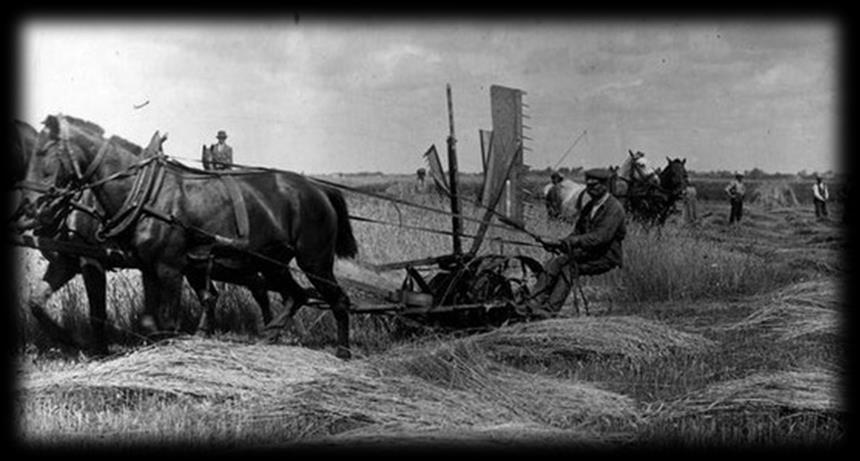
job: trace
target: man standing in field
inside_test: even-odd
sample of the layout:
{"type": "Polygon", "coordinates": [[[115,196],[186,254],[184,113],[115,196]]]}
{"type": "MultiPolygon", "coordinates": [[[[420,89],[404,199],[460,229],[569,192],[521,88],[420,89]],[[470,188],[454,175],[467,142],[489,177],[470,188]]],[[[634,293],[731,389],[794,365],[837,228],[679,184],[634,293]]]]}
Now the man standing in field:
{"type": "Polygon", "coordinates": [[[579,216],[571,234],[560,240],[551,240],[541,242],[546,250],[558,254],[547,262],[534,288],[534,296],[523,306],[517,306],[516,312],[522,317],[547,318],[555,316],[561,309],[570,292],[574,280],[580,275],[597,275],[622,266],[622,241],[626,235],[625,216],[623,207],[617,199],[609,193],[608,189],[611,172],[606,169],[592,169],[585,172],[587,193],[591,196],[591,200],[585,205],[579,216]]]}
{"type": "Polygon", "coordinates": [[[697,189],[691,184],[685,188],[683,195],[684,213],[685,219],[688,224],[696,224],[698,220],[697,195],[697,189]]]}
{"type": "Polygon", "coordinates": [[[813,187],[813,198],[815,215],[817,219],[827,219],[828,215],[827,205],[827,201],[829,198],[829,194],[828,189],[822,178],[817,173],[815,176],[816,183],[813,187]]]}
{"type": "Polygon", "coordinates": [[[745,194],[745,187],[743,183],[743,174],[739,172],[735,172],[735,180],[730,182],[725,189],[725,191],[729,198],[730,204],[730,211],[729,224],[739,223],[741,219],[743,211],[743,202],[745,194]]]}
{"type": "Polygon", "coordinates": [[[422,167],[416,170],[416,174],[417,180],[415,187],[415,192],[421,194],[426,193],[428,189],[426,181],[426,169],[422,167]]]}
{"type": "Polygon", "coordinates": [[[218,142],[210,146],[208,150],[204,149],[202,161],[204,169],[209,170],[225,170],[230,169],[233,162],[233,152],[232,147],[225,143],[227,136],[225,130],[220,130],[217,134],[218,142]]]}
{"type": "Polygon", "coordinates": [[[565,179],[559,172],[555,171],[550,175],[550,184],[545,189],[544,197],[548,216],[551,218],[558,218],[561,213],[561,198],[559,188],[560,183],[565,179]]]}

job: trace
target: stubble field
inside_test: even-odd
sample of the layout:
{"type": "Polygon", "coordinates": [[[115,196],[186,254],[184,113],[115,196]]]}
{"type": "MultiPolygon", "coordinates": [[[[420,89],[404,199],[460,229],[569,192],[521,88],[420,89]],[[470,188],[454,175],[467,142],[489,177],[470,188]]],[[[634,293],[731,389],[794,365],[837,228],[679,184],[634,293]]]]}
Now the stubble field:
{"type": "MultiPolygon", "coordinates": [[[[130,270],[110,274],[108,305],[113,356],[97,359],[61,351],[39,329],[23,305],[42,264],[30,251],[22,251],[20,260],[16,410],[16,439],[27,447],[93,447],[133,445],[231,449],[364,447],[382,449],[437,447],[503,448],[518,447],[744,446],[765,447],[793,445],[836,447],[844,443],[846,410],[840,384],[845,373],[842,285],[846,274],[841,205],[833,202],[830,221],[817,221],[804,197],[797,205],[767,198],[775,194],[760,194],[747,205],[741,226],[727,225],[728,204],[704,194],[697,224],[688,224],[677,214],[660,230],[631,225],[624,246],[624,268],[587,280],[584,291],[590,302],[590,315],[579,315],[569,300],[560,318],[468,334],[418,327],[394,316],[357,314],[352,317],[353,361],[342,362],[333,357],[334,325],[329,312],[306,307],[298,316],[305,333],[287,332],[278,344],[258,344],[261,320],[251,295],[242,288],[227,286],[217,308],[218,333],[212,337],[186,336],[143,346],[134,326],[142,307],[139,276],[130,270]]],[[[392,226],[353,221],[360,248],[357,261],[339,262],[336,274],[393,289],[399,287],[402,273],[372,273],[371,265],[450,253],[450,237],[392,226]]],[[[357,194],[347,194],[351,215],[405,225],[448,230],[451,218],[357,194]]],[[[48,303],[52,318],[87,338],[86,295],[78,279],[48,303]]],[[[380,178],[361,187],[444,210],[448,203],[436,194],[416,194],[407,179],[380,178]]],[[[561,238],[572,226],[548,221],[539,202],[525,205],[529,231],[561,238]]],[[[548,256],[538,247],[486,241],[480,253],[527,254],[543,262],[548,256]]],[[[188,289],[183,299],[186,324],[193,325],[201,309],[188,289]]],[[[531,241],[519,232],[490,229],[490,237],[531,241]]],[[[379,302],[365,292],[349,290],[355,304],[379,302]]],[[[477,218],[482,212],[467,201],[463,208],[477,218]]],[[[279,297],[271,295],[275,310],[281,308],[279,297]]],[[[465,231],[472,234],[477,224],[465,223],[465,231]]]]}

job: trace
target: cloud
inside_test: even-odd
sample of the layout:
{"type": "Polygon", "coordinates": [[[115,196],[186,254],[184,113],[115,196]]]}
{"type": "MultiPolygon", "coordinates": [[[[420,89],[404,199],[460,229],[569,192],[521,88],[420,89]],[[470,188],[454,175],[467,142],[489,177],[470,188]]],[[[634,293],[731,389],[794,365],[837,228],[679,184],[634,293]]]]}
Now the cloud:
{"type": "Polygon", "coordinates": [[[806,69],[793,63],[779,62],[760,72],[753,76],[752,83],[758,90],[765,91],[779,91],[789,89],[789,90],[801,87],[806,87],[814,85],[818,79],[818,75],[811,73],[806,69]]]}
{"type": "Polygon", "coordinates": [[[622,90],[637,87],[642,85],[644,81],[642,78],[640,78],[630,81],[620,81],[612,82],[596,87],[589,92],[593,94],[598,94],[618,90],[622,90]]]}

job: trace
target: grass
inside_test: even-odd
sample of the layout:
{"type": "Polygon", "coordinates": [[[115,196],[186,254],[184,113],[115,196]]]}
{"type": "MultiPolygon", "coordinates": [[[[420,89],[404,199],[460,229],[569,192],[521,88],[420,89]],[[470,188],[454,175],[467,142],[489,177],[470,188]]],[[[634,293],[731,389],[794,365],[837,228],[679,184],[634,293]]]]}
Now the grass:
{"type": "MultiPolygon", "coordinates": [[[[760,376],[781,376],[798,370],[845,369],[844,338],[832,328],[844,307],[831,282],[842,277],[842,266],[830,258],[841,248],[826,226],[808,222],[809,209],[765,212],[752,206],[740,228],[726,226],[723,202],[702,202],[703,221],[696,227],[671,224],[659,231],[630,226],[624,245],[624,268],[586,280],[586,292],[598,317],[567,318],[552,322],[516,326],[505,333],[471,336],[428,329],[405,328],[400,319],[383,316],[352,316],[355,359],[370,371],[356,378],[329,376],[293,389],[285,385],[274,396],[245,398],[143,389],[129,391],[110,386],[83,386],[73,391],[25,391],[16,399],[20,438],[27,444],[76,447],[125,444],[179,443],[200,447],[255,447],[321,441],[350,444],[368,441],[384,446],[399,438],[414,442],[458,437],[491,439],[529,432],[556,440],[606,440],[653,445],[772,446],[783,443],[832,447],[845,441],[845,409],[838,406],[825,411],[781,406],[667,417],[668,410],[714,398],[713,390],[760,376]],[[585,411],[577,392],[611,397],[601,408],[609,412],[613,402],[627,402],[621,417],[600,418],[600,408],[585,411]],[[634,351],[676,338],[695,338],[709,347],[659,349],[645,360],[634,351]],[[533,347],[514,340],[532,329],[533,347]],[[565,347],[578,353],[554,353],[565,347]],[[827,318],[814,317],[826,308],[827,318]]],[[[358,266],[435,256],[451,251],[450,237],[356,221],[354,227],[360,247],[358,266]]],[[[186,366],[207,366],[198,373],[190,369],[186,379],[199,379],[232,362],[251,364],[241,345],[255,342],[260,324],[259,313],[246,289],[228,286],[218,305],[218,341],[225,341],[222,357],[186,366]]],[[[113,273],[108,298],[109,318],[116,327],[114,350],[143,353],[134,337],[134,319],[142,305],[136,273],[113,273]]],[[[52,377],[89,365],[86,358],[56,356],[24,310],[20,315],[28,346],[19,353],[22,369],[52,377]]],[[[361,196],[348,196],[351,215],[434,229],[449,230],[451,218],[361,196]]],[[[309,336],[286,341],[330,356],[336,332],[330,312],[304,308],[298,315],[309,336]]],[[[84,290],[77,279],[52,299],[48,310],[66,325],[87,332],[84,290]]],[[[546,221],[539,203],[526,206],[527,228],[538,234],[561,238],[572,226],[546,221]]],[[[481,253],[525,254],[543,261],[547,256],[540,247],[487,241],[481,253]]],[[[403,198],[444,210],[448,203],[435,196],[412,197],[400,187],[403,198]]],[[[186,289],[182,303],[191,322],[200,311],[194,296],[186,289]]],[[[532,243],[528,237],[514,231],[491,229],[488,236],[532,243]]],[[[223,370],[210,383],[222,390],[228,373],[223,370]]],[[[401,274],[375,274],[396,287],[401,274]]],[[[364,293],[351,293],[355,302],[376,302],[364,293]]],[[[463,214],[479,216],[481,210],[466,202],[463,214]]],[[[150,372],[172,373],[166,367],[152,364],[150,372]]],[[[170,358],[161,348],[151,357],[170,358]]],[[[465,232],[474,232],[476,224],[466,222],[465,232]]],[[[276,312],[280,307],[277,296],[271,295],[276,312]]],[[[152,381],[165,387],[166,376],[152,381]]],[[[98,382],[98,373],[84,374],[98,382]]]]}

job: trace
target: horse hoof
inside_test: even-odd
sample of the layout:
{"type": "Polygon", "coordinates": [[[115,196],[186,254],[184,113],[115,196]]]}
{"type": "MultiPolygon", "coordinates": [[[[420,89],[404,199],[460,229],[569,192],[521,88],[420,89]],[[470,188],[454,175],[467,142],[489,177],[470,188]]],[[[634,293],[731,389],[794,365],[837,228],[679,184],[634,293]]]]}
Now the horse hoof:
{"type": "Polygon", "coordinates": [[[351,353],[349,348],[348,347],[338,346],[336,350],[335,356],[340,359],[345,360],[350,360],[351,358],[351,353]]]}

